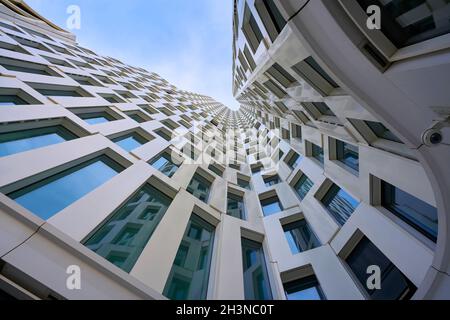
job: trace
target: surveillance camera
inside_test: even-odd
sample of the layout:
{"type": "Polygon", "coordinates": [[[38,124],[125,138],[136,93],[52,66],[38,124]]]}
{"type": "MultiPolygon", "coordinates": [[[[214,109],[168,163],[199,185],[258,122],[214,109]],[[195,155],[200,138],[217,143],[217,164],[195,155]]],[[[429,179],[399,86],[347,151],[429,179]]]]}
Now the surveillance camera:
{"type": "Polygon", "coordinates": [[[422,142],[427,146],[434,146],[439,144],[442,142],[443,138],[441,131],[435,128],[433,128],[426,130],[422,135],[422,142]]]}

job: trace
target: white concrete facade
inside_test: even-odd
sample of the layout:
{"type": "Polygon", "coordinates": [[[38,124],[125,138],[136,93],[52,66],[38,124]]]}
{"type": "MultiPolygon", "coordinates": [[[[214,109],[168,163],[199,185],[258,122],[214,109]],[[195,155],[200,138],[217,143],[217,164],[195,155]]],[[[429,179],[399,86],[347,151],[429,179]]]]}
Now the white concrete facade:
{"type": "MultiPolygon", "coordinates": [[[[0,107],[0,134],[59,125],[77,135],[75,139],[0,157],[0,290],[11,297],[26,299],[166,299],[164,292],[191,216],[195,214],[214,228],[211,259],[207,276],[207,299],[246,299],[241,238],[261,243],[272,299],[286,299],[285,284],[311,275],[315,276],[326,299],[369,299],[345,260],[363,236],[367,237],[416,288],[413,299],[450,298],[447,219],[450,174],[444,162],[450,158],[447,143],[432,148],[421,145],[420,135],[434,119],[433,112],[423,106],[448,106],[448,94],[437,82],[449,80],[450,61],[445,39],[440,41],[438,53],[420,52],[417,57],[407,52],[393,54],[395,62],[382,72],[354,45],[361,35],[341,4],[328,1],[285,1],[235,0],[234,39],[234,95],[242,105],[240,111],[232,111],[209,97],[177,89],[158,75],[77,46],[75,37],[11,2],[0,1],[0,96],[16,96],[26,104],[0,107]],[[126,272],[82,244],[113,216],[145,185],[150,185],[170,198],[170,204],[130,270],[126,272]],[[43,219],[17,203],[9,195],[103,155],[107,156],[123,168],[119,173],[47,219],[43,219]],[[436,244],[382,206],[380,181],[385,181],[437,209],[439,216],[439,230],[436,244]],[[322,200],[333,183],[344,190],[359,203],[343,226],[330,215],[322,200]],[[321,245],[296,254],[291,251],[282,226],[303,220],[307,222],[321,245]],[[313,86],[291,67],[311,56],[340,86],[334,89],[316,74],[306,73],[319,84],[313,86]],[[173,152],[182,164],[170,178],[148,163],[164,152],[173,152]],[[358,147],[359,166],[356,172],[337,159],[337,139],[358,147]],[[189,192],[189,184],[196,174],[211,184],[208,199],[204,202],[189,192]],[[227,215],[227,193],[242,197],[245,208],[245,220],[227,215]],[[82,272],[82,290],[71,290],[66,286],[67,266],[78,265],[82,272]],[[139,135],[146,142],[128,152],[111,140],[132,133],[139,135]],[[381,122],[404,143],[379,138],[363,121],[381,122]],[[276,195],[282,210],[265,216],[261,202],[276,195]],[[115,120],[97,124],[89,124],[81,118],[87,113],[103,113],[115,120]],[[304,174],[313,182],[310,189],[301,200],[294,187],[304,174]],[[279,32],[267,10],[269,2],[277,8],[285,23],[279,32]],[[436,85],[429,87],[415,79],[436,73],[436,85]],[[259,29],[261,39],[248,30],[249,11],[259,29]],[[312,143],[323,148],[323,166],[313,156],[312,143]],[[325,103],[333,113],[324,114],[312,103],[325,103]],[[295,153],[304,158],[294,167],[288,164],[295,153]],[[71,94],[56,96],[42,90],[65,90],[71,94]],[[352,63],[358,63],[358,69],[368,73],[363,77],[351,70],[352,63]],[[405,117],[406,110],[418,111],[418,117],[405,117]],[[278,70],[268,72],[276,62],[289,76],[278,70]],[[257,172],[254,168],[269,162],[276,163],[257,172]],[[267,178],[278,174],[278,183],[269,184],[267,178]],[[402,88],[394,91],[386,82],[402,88]],[[412,94],[418,85],[422,95],[412,94]],[[235,162],[223,161],[223,153],[235,162]],[[242,187],[241,180],[249,182],[249,188],[242,187]],[[391,107],[401,103],[401,110],[391,107]],[[403,100],[408,92],[412,99],[403,100]]],[[[444,143],[450,139],[445,130],[444,143]]]]}

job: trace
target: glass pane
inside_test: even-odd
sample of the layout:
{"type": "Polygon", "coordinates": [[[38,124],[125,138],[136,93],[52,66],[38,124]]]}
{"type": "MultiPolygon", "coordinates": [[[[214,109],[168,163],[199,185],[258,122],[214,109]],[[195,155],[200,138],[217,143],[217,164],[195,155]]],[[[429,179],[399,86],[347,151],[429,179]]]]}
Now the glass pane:
{"type": "Polygon", "coordinates": [[[77,138],[73,133],[61,126],[55,126],[51,127],[47,127],[6,133],[0,133],[0,157],[18,153],[59,143],[77,138]]]}
{"type": "Polygon", "coordinates": [[[44,220],[48,219],[58,212],[84,196],[104,183],[122,171],[122,168],[107,157],[100,157],[62,172],[49,178],[33,184],[25,188],[10,194],[8,196],[44,220]]]}
{"type": "Polygon", "coordinates": [[[402,143],[402,141],[398,138],[391,132],[382,124],[377,122],[367,121],[365,121],[365,122],[377,137],[388,140],[400,143],[402,143]]]}
{"type": "Polygon", "coordinates": [[[312,157],[319,161],[323,166],[324,163],[324,158],[323,149],[320,147],[314,144],[310,144],[312,145],[312,157]]]}
{"type": "Polygon", "coordinates": [[[123,137],[121,137],[111,140],[114,142],[125,150],[129,152],[139,147],[147,142],[145,139],[134,133],[123,137]]]}
{"type": "Polygon", "coordinates": [[[170,299],[177,300],[206,300],[213,246],[214,232],[214,227],[193,213],[187,227],[168,278],[163,294],[170,299]]]}
{"type": "Polygon", "coordinates": [[[307,176],[303,174],[299,180],[295,185],[294,188],[300,199],[303,200],[313,185],[313,183],[307,176]]]}
{"type": "Polygon", "coordinates": [[[208,201],[211,184],[210,182],[198,174],[196,173],[192,179],[187,189],[187,191],[202,201],[206,203],[208,201]]]}
{"type": "Polygon", "coordinates": [[[236,218],[245,220],[245,207],[243,198],[239,196],[230,193],[228,194],[227,207],[227,214],[236,218]]]}
{"type": "Polygon", "coordinates": [[[356,171],[360,170],[359,169],[359,158],[358,147],[338,140],[336,142],[337,159],[349,167],[356,171]]]}
{"type": "Polygon", "coordinates": [[[119,267],[125,271],[130,272],[152,235],[171,203],[171,199],[150,185],[146,185],[134,195],[123,205],[111,217],[107,219],[97,231],[84,242],[86,246],[101,256],[113,263],[115,262],[109,258],[119,255],[122,259],[119,267]]]}
{"type": "Polygon", "coordinates": [[[250,185],[249,181],[242,179],[238,178],[237,181],[238,185],[243,188],[251,190],[250,189],[250,185]]]}
{"type": "Polygon", "coordinates": [[[353,198],[347,193],[342,189],[337,186],[338,185],[333,184],[333,185],[322,200],[323,203],[327,209],[332,215],[340,225],[343,225],[348,219],[354,211],[359,204],[359,202],[353,198]]]}
{"type": "Polygon", "coordinates": [[[382,22],[381,27],[382,32],[393,42],[396,47],[400,48],[414,44],[446,34],[450,32],[450,21],[449,17],[450,5],[449,1],[442,1],[436,2],[428,0],[394,0],[390,1],[372,0],[358,0],[358,2],[364,10],[370,5],[378,5],[381,9],[382,22]]]}
{"type": "Polygon", "coordinates": [[[305,220],[301,220],[296,222],[288,224],[283,226],[283,229],[292,253],[295,254],[315,248],[321,245],[319,241],[305,220]]]}
{"type": "Polygon", "coordinates": [[[150,162],[152,166],[164,174],[169,177],[172,177],[179,167],[179,166],[175,164],[170,160],[170,156],[166,154],[164,154],[150,162]]]}
{"type": "Polygon", "coordinates": [[[72,90],[61,90],[43,89],[36,89],[39,93],[45,96],[57,96],[76,97],[82,97],[82,96],[79,92],[72,90]]]}
{"type": "Polygon", "coordinates": [[[87,123],[93,125],[107,122],[116,120],[112,117],[112,116],[105,112],[97,112],[93,113],[89,113],[81,114],[78,116],[85,121],[87,123]]]}
{"type": "Polygon", "coordinates": [[[410,299],[416,290],[416,288],[412,282],[402,274],[402,273],[367,237],[363,237],[363,238],[347,258],[346,261],[353,272],[371,299],[382,300],[389,300],[410,299]],[[367,279],[368,277],[367,268],[372,265],[380,266],[381,272],[381,289],[377,290],[375,289],[369,290],[366,285],[367,279]]]}
{"type": "Polygon", "coordinates": [[[261,244],[247,239],[242,239],[243,270],[244,272],[244,280],[245,300],[271,300],[272,296],[263,250],[261,244]]]}
{"type": "Polygon", "coordinates": [[[273,198],[266,199],[261,201],[261,204],[263,211],[264,216],[268,216],[278,212],[283,211],[283,209],[277,197],[271,197],[273,198]]]}
{"type": "Polygon", "coordinates": [[[285,291],[287,300],[325,300],[325,297],[319,284],[315,276],[314,275],[298,280],[297,280],[284,284],[285,291]]]}
{"type": "Polygon", "coordinates": [[[425,202],[391,185],[386,182],[382,181],[382,205],[390,211],[430,239],[435,242],[437,241],[438,221],[437,209],[425,202]]]}
{"type": "Polygon", "coordinates": [[[18,96],[14,95],[0,95],[0,106],[5,106],[24,105],[28,105],[28,103],[18,96]]]}

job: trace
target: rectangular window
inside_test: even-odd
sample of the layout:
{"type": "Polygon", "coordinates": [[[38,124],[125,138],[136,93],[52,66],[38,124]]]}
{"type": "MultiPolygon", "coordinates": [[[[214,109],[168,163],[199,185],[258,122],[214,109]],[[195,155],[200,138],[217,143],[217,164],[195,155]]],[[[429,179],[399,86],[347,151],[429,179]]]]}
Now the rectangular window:
{"type": "Polygon", "coordinates": [[[395,142],[402,143],[402,141],[397,137],[388,129],[381,123],[377,122],[369,121],[364,121],[366,124],[378,138],[389,140],[395,142]]]}
{"type": "Polygon", "coordinates": [[[318,110],[321,115],[328,116],[336,116],[332,111],[326,104],[322,102],[318,103],[314,103],[313,101],[312,105],[318,110]]]}
{"type": "Polygon", "coordinates": [[[270,67],[267,71],[268,75],[269,74],[282,85],[286,88],[290,87],[296,80],[282,67],[277,63],[276,63],[270,67]]]}
{"type": "Polygon", "coordinates": [[[263,36],[258,26],[258,25],[251,12],[246,2],[245,6],[243,22],[242,30],[253,52],[254,54],[263,38],[263,36]]]}
{"type": "Polygon", "coordinates": [[[245,189],[251,190],[249,189],[251,189],[250,184],[251,183],[247,180],[239,178],[237,178],[237,184],[241,187],[245,189]]]}
{"type": "Polygon", "coordinates": [[[396,216],[401,219],[426,236],[426,237],[435,242],[437,241],[438,221],[437,209],[425,202],[398,188],[382,180],[381,185],[381,199],[382,205],[396,216]]]}
{"type": "Polygon", "coordinates": [[[339,88],[339,86],[323,69],[312,56],[311,56],[291,67],[299,76],[316,90],[323,96],[327,96],[331,94],[333,90],[339,88]]]}
{"type": "Polygon", "coordinates": [[[130,272],[168,208],[171,202],[170,198],[150,185],[146,185],[136,193],[96,230],[94,234],[84,241],[84,245],[106,259],[113,263],[126,272],[130,272]],[[119,260],[114,259],[118,256],[122,258],[119,260]]]}
{"type": "Polygon", "coordinates": [[[286,163],[293,169],[294,169],[299,165],[303,158],[303,157],[298,154],[299,153],[294,153],[290,158],[288,162],[286,163]]]}
{"type": "Polygon", "coordinates": [[[287,300],[326,300],[325,296],[319,283],[315,275],[313,275],[301,279],[292,281],[284,284],[284,288],[287,300]]]}
{"type": "Polygon", "coordinates": [[[274,196],[260,201],[261,203],[262,208],[264,216],[269,216],[278,212],[284,211],[283,210],[283,208],[277,196],[274,196]]]}
{"type": "Polygon", "coordinates": [[[416,291],[415,285],[388,259],[367,237],[364,237],[345,260],[356,277],[370,298],[374,300],[397,300],[410,299],[416,291]],[[381,270],[381,289],[368,289],[366,284],[368,275],[367,272],[367,268],[373,265],[378,266],[381,270]]]}
{"type": "Polygon", "coordinates": [[[125,150],[129,152],[143,145],[149,141],[143,138],[143,137],[136,133],[131,133],[111,140],[114,142],[125,150]]]}
{"type": "Polygon", "coordinates": [[[67,90],[47,89],[34,89],[37,91],[41,94],[45,96],[50,96],[69,97],[83,97],[83,95],[79,92],[75,90],[67,90]]]}
{"type": "Polygon", "coordinates": [[[323,166],[324,164],[324,154],[323,149],[315,144],[311,143],[311,156],[315,159],[323,166]]]}
{"type": "Polygon", "coordinates": [[[302,252],[321,246],[320,242],[315,235],[308,224],[305,219],[303,219],[298,221],[284,225],[283,224],[283,229],[290,248],[293,255],[302,252]]]}
{"type": "Polygon", "coordinates": [[[16,95],[0,95],[0,106],[8,106],[23,105],[27,105],[30,103],[28,103],[23,99],[20,97],[16,95]]]}
{"type": "Polygon", "coordinates": [[[352,214],[356,208],[360,203],[352,197],[346,192],[335,184],[334,183],[323,198],[322,202],[326,208],[341,226],[345,224],[345,223],[352,214]]]}
{"type": "Polygon", "coordinates": [[[220,177],[222,177],[223,173],[219,168],[212,164],[211,163],[208,167],[209,171],[210,170],[220,177]]]}
{"type": "Polygon", "coordinates": [[[301,200],[303,200],[312,187],[314,183],[304,174],[302,174],[302,175],[298,181],[294,186],[294,189],[297,194],[301,200]]]}
{"type": "Polygon", "coordinates": [[[268,276],[262,244],[257,242],[242,238],[242,252],[243,262],[244,282],[245,300],[272,300],[272,294],[268,276]]]}
{"type": "Polygon", "coordinates": [[[163,153],[163,154],[155,158],[149,162],[152,166],[164,174],[169,177],[172,177],[174,173],[178,170],[179,166],[172,161],[170,155],[166,153],[163,153]]]}
{"type": "Polygon", "coordinates": [[[42,219],[47,220],[57,213],[70,205],[109,180],[123,170],[121,166],[106,156],[102,156],[71,168],[12,193],[8,194],[8,196],[24,207],[32,212],[42,219]]]}
{"type": "Polygon", "coordinates": [[[30,66],[30,67],[15,65],[7,63],[1,63],[2,66],[6,69],[12,71],[26,73],[41,75],[50,76],[56,75],[54,74],[49,72],[46,66],[37,64],[26,63],[26,65],[30,66]]]}
{"type": "Polygon", "coordinates": [[[369,0],[358,0],[358,2],[365,12],[369,5],[377,5],[381,10],[381,15],[383,19],[381,26],[381,30],[386,37],[398,48],[400,48],[411,45],[449,33],[450,32],[449,5],[448,1],[439,2],[439,5],[432,5],[430,1],[422,0],[399,0],[391,1],[369,0]]]}
{"type": "Polygon", "coordinates": [[[280,183],[280,179],[278,175],[274,175],[266,177],[263,179],[266,186],[267,187],[269,187],[277,184],[280,183]]]}
{"type": "Polygon", "coordinates": [[[246,214],[245,205],[243,197],[232,193],[228,193],[227,200],[227,214],[236,218],[244,220],[246,219],[246,214]]]}
{"type": "Polygon", "coordinates": [[[213,249],[214,227],[196,215],[192,214],[180,245],[176,258],[169,275],[163,294],[170,299],[177,300],[205,300],[207,296],[208,282],[213,249]]]}
{"type": "Polygon", "coordinates": [[[208,180],[197,173],[195,173],[188,187],[187,186],[187,191],[191,193],[194,196],[206,203],[208,202],[211,185],[212,184],[208,180]]]}
{"type": "Polygon", "coordinates": [[[112,121],[113,121],[117,120],[112,116],[106,112],[89,112],[91,113],[86,113],[76,114],[87,123],[91,125],[94,125],[112,121]]]}
{"type": "Polygon", "coordinates": [[[340,140],[336,140],[336,159],[352,169],[356,171],[359,171],[359,158],[358,147],[341,141],[340,140]]]}
{"type": "Polygon", "coordinates": [[[0,157],[6,156],[39,148],[78,138],[77,136],[62,126],[53,126],[51,127],[47,127],[4,133],[0,133],[0,157]]]}

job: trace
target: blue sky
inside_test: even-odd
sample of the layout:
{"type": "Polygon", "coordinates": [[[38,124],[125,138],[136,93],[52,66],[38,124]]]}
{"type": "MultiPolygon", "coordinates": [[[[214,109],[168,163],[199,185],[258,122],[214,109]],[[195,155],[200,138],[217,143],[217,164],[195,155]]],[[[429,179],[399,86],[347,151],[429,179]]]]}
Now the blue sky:
{"type": "Polygon", "coordinates": [[[231,93],[232,61],[232,0],[130,0],[124,1],[108,0],[26,0],[28,4],[45,17],[64,28],[69,16],[66,12],[68,5],[78,5],[81,10],[81,30],[70,30],[76,34],[80,45],[91,49],[100,54],[117,58],[128,64],[156,72],[178,88],[208,95],[230,107],[236,109],[238,105],[231,93]]]}

